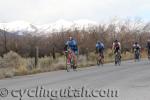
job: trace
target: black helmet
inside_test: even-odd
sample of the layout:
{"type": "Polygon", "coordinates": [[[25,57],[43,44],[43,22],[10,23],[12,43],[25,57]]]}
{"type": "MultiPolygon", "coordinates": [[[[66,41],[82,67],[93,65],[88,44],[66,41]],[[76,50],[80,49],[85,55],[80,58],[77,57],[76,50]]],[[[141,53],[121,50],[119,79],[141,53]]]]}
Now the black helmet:
{"type": "Polygon", "coordinates": [[[117,38],[114,42],[118,42],[117,38]]]}

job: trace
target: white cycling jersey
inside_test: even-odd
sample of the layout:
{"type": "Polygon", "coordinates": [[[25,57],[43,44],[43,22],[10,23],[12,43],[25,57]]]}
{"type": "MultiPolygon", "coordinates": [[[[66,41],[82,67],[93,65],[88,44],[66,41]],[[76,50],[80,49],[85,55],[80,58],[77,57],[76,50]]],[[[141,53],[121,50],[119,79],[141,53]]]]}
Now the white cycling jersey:
{"type": "MultiPolygon", "coordinates": [[[[121,49],[121,43],[119,42],[116,44],[118,44],[120,49],[121,49]]],[[[116,43],[114,42],[112,48],[115,49],[115,47],[116,43]]]]}

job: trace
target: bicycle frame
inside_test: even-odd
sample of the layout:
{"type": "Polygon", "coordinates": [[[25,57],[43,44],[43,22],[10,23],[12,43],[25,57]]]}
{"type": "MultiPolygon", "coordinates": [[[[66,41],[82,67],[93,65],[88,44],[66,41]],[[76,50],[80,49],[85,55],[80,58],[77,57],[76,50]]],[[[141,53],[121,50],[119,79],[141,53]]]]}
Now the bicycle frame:
{"type": "Polygon", "coordinates": [[[70,50],[69,49],[66,53],[66,67],[67,71],[70,71],[71,68],[74,68],[75,64],[73,52],[70,50]]]}
{"type": "Polygon", "coordinates": [[[102,53],[98,53],[97,61],[97,65],[102,65],[103,66],[104,61],[103,54],[102,53]]]}
{"type": "Polygon", "coordinates": [[[120,66],[121,62],[121,56],[119,51],[115,53],[115,65],[119,64],[118,65],[120,66]]]}
{"type": "Polygon", "coordinates": [[[138,60],[140,60],[140,51],[139,50],[135,50],[134,53],[134,57],[135,61],[138,60]]]}

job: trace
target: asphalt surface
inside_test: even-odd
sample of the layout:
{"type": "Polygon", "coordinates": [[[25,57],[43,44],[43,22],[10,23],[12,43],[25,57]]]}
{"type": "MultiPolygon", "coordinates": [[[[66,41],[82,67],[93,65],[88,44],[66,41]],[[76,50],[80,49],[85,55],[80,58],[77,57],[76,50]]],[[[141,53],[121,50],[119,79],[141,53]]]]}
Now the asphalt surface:
{"type": "Polygon", "coordinates": [[[147,60],[143,60],[139,62],[129,61],[122,62],[121,66],[115,66],[112,63],[104,65],[103,67],[93,66],[93,67],[78,69],[77,71],[73,71],[67,72],[65,70],[45,73],[37,74],[36,75],[18,76],[13,78],[9,78],[0,80],[0,100],[150,100],[150,62],[147,60]]]}

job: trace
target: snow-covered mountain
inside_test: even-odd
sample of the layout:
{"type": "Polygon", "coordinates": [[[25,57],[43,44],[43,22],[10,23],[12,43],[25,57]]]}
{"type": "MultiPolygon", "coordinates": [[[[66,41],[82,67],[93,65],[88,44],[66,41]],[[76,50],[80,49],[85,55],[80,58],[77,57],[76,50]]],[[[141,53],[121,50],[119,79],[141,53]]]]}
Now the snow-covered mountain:
{"type": "Polygon", "coordinates": [[[66,29],[72,28],[71,27],[73,23],[68,21],[63,20],[59,20],[53,23],[41,25],[37,26],[39,30],[39,32],[50,33],[48,32],[52,32],[55,31],[53,32],[60,31],[63,29],[61,28],[66,29]]]}
{"type": "Polygon", "coordinates": [[[59,20],[55,22],[50,24],[46,24],[44,25],[38,26],[39,32],[47,32],[45,33],[50,32],[58,32],[64,30],[69,30],[67,29],[73,30],[75,28],[82,29],[84,26],[84,28],[91,27],[99,24],[93,21],[85,20],[70,21],[60,20],[59,20]]]}
{"type": "Polygon", "coordinates": [[[9,32],[21,32],[19,31],[26,32],[33,32],[37,31],[37,27],[27,22],[23,21],[13,21],[15,22],[5,23],[0,23],[0,29],[5,30],[9,32]]]}
{"type": "Polygon", "coordinates": [[[28,22],[22,21],[16,21],[8,23],[0,23],[0,29],[5,30],[9,32],[18,32],[18,33],[22,32],[35,33],[35,32],[41,34],[45,34],[53,32],[58,32],[63,30],[61,29],[65,30],[72,29],[76,28],[81,29],[84,27],[84,28],[91,27],[99,24],[93,21],[87,20],[68,21],[64,20],[59,20],[57,21],[56,22],[43,25],[34,25],[28,22]]]}

